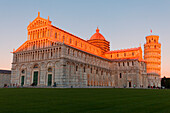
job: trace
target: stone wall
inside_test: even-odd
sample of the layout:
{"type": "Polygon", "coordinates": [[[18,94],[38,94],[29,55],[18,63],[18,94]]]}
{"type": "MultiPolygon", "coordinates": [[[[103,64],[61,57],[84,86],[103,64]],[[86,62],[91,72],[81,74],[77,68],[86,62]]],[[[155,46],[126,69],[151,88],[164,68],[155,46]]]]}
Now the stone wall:
{"type": "Polygon", "coordinates": [[[7,84],[9,87],[11,79],[11,74],[8,74],[0,73],[0,87],[4,87],[4,84],[7,84]]]}
{"type": "MultiPolygon", "coordinates": [[[[120,60],[114,61],[103,58],[84,51],[78,49],[64,44],[59,43],[59,44],[54,45],[49,48],[39,49],[32,51],[27,51],[28,56],[35,56],[33,57],[29,57],[29,60],[20,59],[16,60],[15,61],[12,65],[12,72],[11,83],[21,85],[21,79],[23,75],[24,77],[24,86],[28,86],[32,84],[33,83],[33,79],[34,73],[36,70],[38,73],[38,81],[37,85],[40,86],[47,86],[48,84],[48,74],[52,74],[52,84],[50,85],[54,85],[55,82],[57,86],[74,86],[78,87],[93,86],[101,86],[124,87],[129,87],[129,82],[131,82],[131,86],[132,88],[135,84],[135,87],[141,87],[145,85],[146,85],[147,77],[145,76],[146,72],[146,68],[145,63],[137,60],[120,60]],[[37,51],[45,52],[41,54],[46,57],[39,56],[35,55],[35,53],[37,54],[36,50],[37,51]],[[49,68],[51,68],[52,72],[48,72],[49,68]],[[121,74],[121,79],[120,76],[120,72],[121,74]]],[[[16,54],[22,54],[22,52],[18,53],[16,54]]]]}

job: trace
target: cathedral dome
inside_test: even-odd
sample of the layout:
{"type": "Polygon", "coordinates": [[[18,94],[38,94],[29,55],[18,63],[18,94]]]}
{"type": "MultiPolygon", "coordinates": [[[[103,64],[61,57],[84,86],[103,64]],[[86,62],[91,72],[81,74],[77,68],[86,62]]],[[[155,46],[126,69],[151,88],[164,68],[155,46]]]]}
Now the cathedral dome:
{"type": "Polygon", "coordinates": [[[95,39],[101,40],[105,40],[104,36],[100,33],[99,34],[99,30],[97,26],[96,33],[91,36],[90,40],[97,40],[95,39]]]}

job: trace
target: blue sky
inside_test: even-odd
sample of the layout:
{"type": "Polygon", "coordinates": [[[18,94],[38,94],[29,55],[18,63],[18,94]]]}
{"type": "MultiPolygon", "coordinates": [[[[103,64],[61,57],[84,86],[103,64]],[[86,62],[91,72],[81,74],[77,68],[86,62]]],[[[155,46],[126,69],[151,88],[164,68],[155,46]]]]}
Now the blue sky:
{"type": "Polygon", "coordinates": [[[166,0],[31,0],[27,1],[23,0],[0,0],[0,40],[1,38],[0,49],[1,53],[0,58],[0,69],[11,69],[12,55],[10,52],[14,49],[13,48],[17,49],[20,45],[26,41],[27,37],[27,27],[30,21],[33,21],[37,16],[39,11],[41,17],[46,18],[49,16],[52,24],[58,27],[76,35],[86,40],[90,38],[94,34],[98,25],[100,31],[103,35],[111,44],[111,50],[122,49],[127,48],[138,47],[141,43],[142,47],[145,42],[145,36],[150,35],[150,29],[153,29],[153,34],[160,35],[160,41],[162,45],[162,76],[170,76],[169,66],[170,62],[170,51],[169,53],[170,45],[168,42],[170,42],[170,1],[166,0]]]}

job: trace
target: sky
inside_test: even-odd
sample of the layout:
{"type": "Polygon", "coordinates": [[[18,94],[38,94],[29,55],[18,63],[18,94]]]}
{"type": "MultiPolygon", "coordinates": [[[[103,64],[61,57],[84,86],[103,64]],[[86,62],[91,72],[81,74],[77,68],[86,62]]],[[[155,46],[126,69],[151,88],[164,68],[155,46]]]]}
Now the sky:
{"type": "Polygon", "coordinates": [[[170,39],[170,0],[26,0],[0,0],[0,40],[1,38],[0,47],[0,69],[11,69],[12,57],[12,51],[22,45],[27,39],[27,27],[31,21],[33,21],[37,16],[40,11],[40,16],[47,19],[49,15],[51,21],[53,25],[71,33],[82,38],[86,40],[91,38],[90,37],[94,34],[97,27],[99,27],[101,34],[110,42],[110,46],[111,50],[123,49],[137,47],[141,44],[142,48],[145,42],[145,36],[151,35],[150,30],[152,29],[153,32],[152,35],[159,35],[162,46],[162,77],[165,76],[170,77],[170,43],[169,45],[170,39]]]}

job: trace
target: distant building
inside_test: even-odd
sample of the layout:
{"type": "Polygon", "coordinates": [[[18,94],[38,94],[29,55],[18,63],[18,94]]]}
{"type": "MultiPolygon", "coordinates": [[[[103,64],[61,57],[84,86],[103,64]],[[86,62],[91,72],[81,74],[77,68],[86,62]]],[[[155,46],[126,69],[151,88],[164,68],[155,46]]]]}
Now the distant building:
{"type": "MultiPolygon", "coordinates": [[[[148,79],[148,77],[152,78],[151,71],[148,67],[156,64],[149,63],[151,59],[155,60],[160,54],[160,50],[157,54],[159,53],[157,57],[150,54],[155,54],[154,51],[158,51],[160,49],[160,45],[156,44],[156,49],[147,49],[152,47],[155,39],[157,43],[159,42],[157,36],[152,35],[147,38],[147,43],[145,46],[145,53],[152,56],[145,56],[145,59],[143,59],[143,52],[141,47],[117,50],[110,51],[110,42],[106,40],[104,36],[100,33],[98,27],[95,33],[91,36],[90,40],[85,40],[59,28],[52,25],[50,20],[40,17],[40,13],[38,13],[38,17],[29,24],[27,28],[28,32],[28,36],[27,41],[23,43],[20,47],[13,52],[12,73],[11,80],[12,84],[17,84],[23,86],[28,86],[32,84],[39,86],[52,86],[54,83],[58,86],[76,86],[80,87],[91,86],[100,86],[123,87],[142,87],[146,88],[149,85],[155,85],[155,87],[160,86],[160,70],[153,71],[159,75],[153,75],[156,79],[148,79]],[[153,36],[154,40],[148,41],[153,36]],[[149,81],[152,80],[152,82],[149,81]]],[[[158,69],[155,66],[154,69],[158,69]]],[[[160,56],[158,59],[160,60],[160,56]]]]}
{"type": "Polygon", "coordinates": [[[161,86],[164,86],[166,88],[170,88],[170,78],[166,78],[165,75],[161,80],[161,86]]]}
{"type": "Polygon", "coordinates": [[[5,83],[8,87],[10,85],[11,79],[11,71],[9,70],[0,70],[0,87],[4,87],[5,83]]]}

